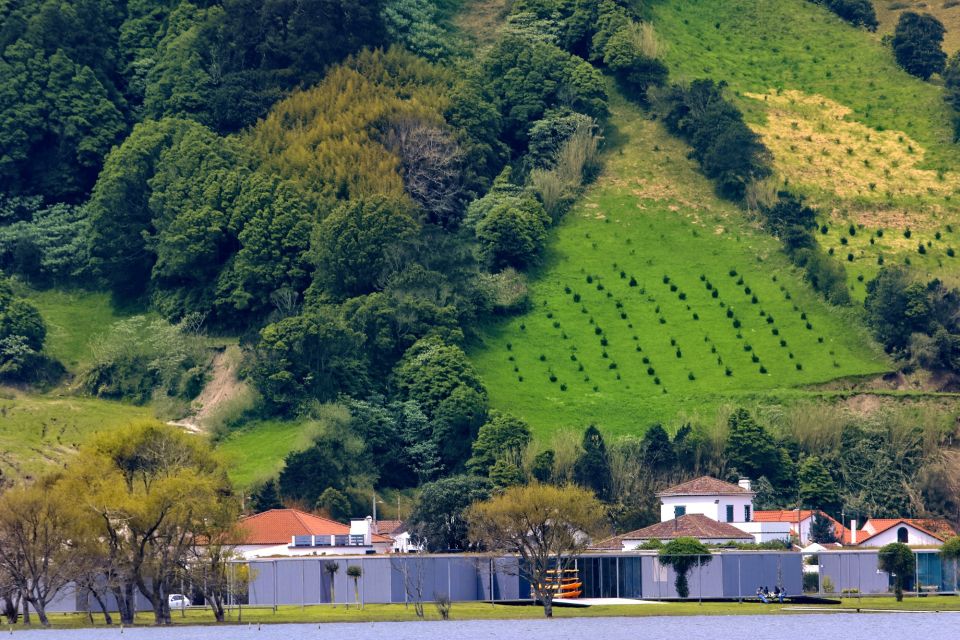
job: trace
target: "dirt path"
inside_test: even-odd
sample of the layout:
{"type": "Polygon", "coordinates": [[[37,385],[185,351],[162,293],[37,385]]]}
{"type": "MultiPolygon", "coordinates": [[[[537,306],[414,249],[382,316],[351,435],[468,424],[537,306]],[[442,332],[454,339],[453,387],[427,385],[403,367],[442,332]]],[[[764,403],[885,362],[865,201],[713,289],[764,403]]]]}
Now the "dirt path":
{"type": "Polygon", "coordinates": [[[203,431],[203,423],[218,406],[234,397],[243,386],[237,375],[240,361],[239,347],[231,346],[215,355],[211,364],[212,377],[201,393],[192,403],[194,414],[180,420],[171,422],[168,424],[181,427],[188,431],[196,433],[203,431]]]}

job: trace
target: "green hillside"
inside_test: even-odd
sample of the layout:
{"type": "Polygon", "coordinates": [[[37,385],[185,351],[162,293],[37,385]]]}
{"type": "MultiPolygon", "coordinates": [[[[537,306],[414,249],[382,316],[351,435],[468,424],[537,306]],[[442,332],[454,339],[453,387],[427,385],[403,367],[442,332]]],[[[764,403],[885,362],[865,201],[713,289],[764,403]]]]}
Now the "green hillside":
{"type": "Polygon", "coordinates": [[[712,185],[699,174],[685,147],[623,100],[612,102],[618,145],[608,155],[605,173],[555,231],[546,263],[531,285],[532,312],[490,328],[472,355],[487,384],[493,406],[522,415],[542,435],[551,430],[594,422],[613,433],[633,432],[654,421],[672,421],[680,414],[711,419],[717,404],[773,394],[800,385],[883,371],[890,367],[843,310],[828,307],[805,284],[780,251],[777,241],[753,226],[736,207],[714,197],[712,185]]]}
{"type": "Polygon", "coordinates": [[[951,114],[939,86],[917,79],[899,68],[879,35],[851,27],[829,11],[806,0],[678,0],[654,4],[654,24],[667,44],[664,56],[675,79],[711,78],[725,81],[739,96],[740,106],[773,153],[777,177],[818,205],[829,232],[822,244],[847,264],[853,298],[863,300],[866,283],[883,264],[909,264],[928,277],[939,277],[956,285],[958,269],[952,254],[960,244],[955,232],[960,229],[960,147],[952,142],[951,114]],[[854,238],[846,232],[852,224],[859,231],[854,238]]]}

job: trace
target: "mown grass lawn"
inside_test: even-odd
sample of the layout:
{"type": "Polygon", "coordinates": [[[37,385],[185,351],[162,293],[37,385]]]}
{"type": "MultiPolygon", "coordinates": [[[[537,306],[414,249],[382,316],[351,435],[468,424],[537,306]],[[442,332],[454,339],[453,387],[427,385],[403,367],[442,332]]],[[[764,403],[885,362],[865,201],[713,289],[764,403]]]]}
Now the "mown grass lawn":
{"type": "MultiPolygon", "coordinates": [[[[413,607],[393,605],[367,605],[361,609],[356,607],[304,606],[281,606],[276,611],[268,607],[244,608],[242,612],[232,611],[228,624],[259,624],[404,622],[417,620],[413,607]]],[[[602,605],[583,608],[554,608],[554,614],[557,618],[734,615],[803,615],[803,607],[764,605],[754,602],[712,602],[700,604],[696,602],[666,602],[662,603],[627,605],[602,605]]],[[[960,611],[960,597],[936,596],[925,598],[907,598],[898,604],[891,596],[844,600],[841,605],[810,607],[810,613],[823,613],[827,610],[851,612],[860,609],[904,611],[960,611]]],[[[452,604],[451,620],[491,620],[538,619],[543,617],[542,608],[531,606],[507,606],[476,602],[452,604]]],[[[207,609],[191,609],[183,613],[173,612],[173,624],[214,625],[213,615],[207,609]]],[[[76,614],[51,614],[51,624],[56,628],[78,628],[90,626],[88,617],[76,614]]],[[[424,611],[426,620],[439,620],[440,616],[432,605],[427,602],[424,611]]],[[[152,625],[152,614],[140,613],[137,617],[137,625],[152,625]]],[[[102,615],[94,615],[95,626],[103,626],[102,615]]]]}
{"type": "Polygon", "coordinates": [[[631,106],[615,97],[613,105],[617,144],[608,154],[606,172],[553,232],[544,265],[531,281],[532,311],[490,327],[472,354],[489,389],[492,405],[527,419],[540,437],[565,426],[580,429],[593,422],[610,433],[636,433],[655,421],[671,422],[696,416],[711,421],[719,405],[750,402],[795,393],[798,386],[888,370],[889,362],[875,351],[853,310],[829,307],[809,288],[782,253],[776,240],[757,228],[735,207],[718,199],[686,154],[686,148],[631,106]]]}

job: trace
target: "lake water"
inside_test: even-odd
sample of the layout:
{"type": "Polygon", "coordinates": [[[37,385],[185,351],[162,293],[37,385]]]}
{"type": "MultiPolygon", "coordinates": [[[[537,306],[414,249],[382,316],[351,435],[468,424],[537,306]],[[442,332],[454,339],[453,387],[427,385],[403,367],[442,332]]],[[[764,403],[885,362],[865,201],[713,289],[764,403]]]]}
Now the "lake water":
{"type": "Polygon", "coordinates": [[[393,640],[530,640],[534,638],[580,638],[601,640],[743,640],[775,638],[790,638],[824,640],[850,640],[854,638],[949,640],[960,638],[960,614],[947,613],[858,614],[831,613],[790,616],[727,616],[559,619],[549,620],[416,622],[303,625],[264,625],[259,631],[256,626],[147,628],[125,629],[122,635],[119,629],[101,628],[86,630],[17,632],[14,637],[65,640],[100,640],[116,638],[126,640],[284,640],[389,638],[393,640]]]}

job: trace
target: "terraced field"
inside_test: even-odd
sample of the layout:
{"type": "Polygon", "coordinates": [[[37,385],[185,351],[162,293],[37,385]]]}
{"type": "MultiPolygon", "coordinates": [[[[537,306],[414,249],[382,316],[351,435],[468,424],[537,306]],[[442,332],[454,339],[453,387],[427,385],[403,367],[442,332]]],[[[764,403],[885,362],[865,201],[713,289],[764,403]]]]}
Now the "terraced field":
{"type": "Polygon", "coordinates": [[[888,366],[846,311],[827,307],[804,283],[779,250],[778,242],[753,226],[737,208],[714,197],[711,185],[698,173],[685,148],[634,107],[615,97],[613,122],[620,126],[620,146],[610,151],[604,174],[553,234],[549,257],[532,284],[533,311],[504,324],[493,326],[472,355],[488,387],[493,405],[523,416],[542,436],[559,427],[581,427],[593,421],[612,433],[636,432],[650,423],[694,417],[711,421],[718,405],[792,393],[797,386],[884,371],[888,366]]]}

